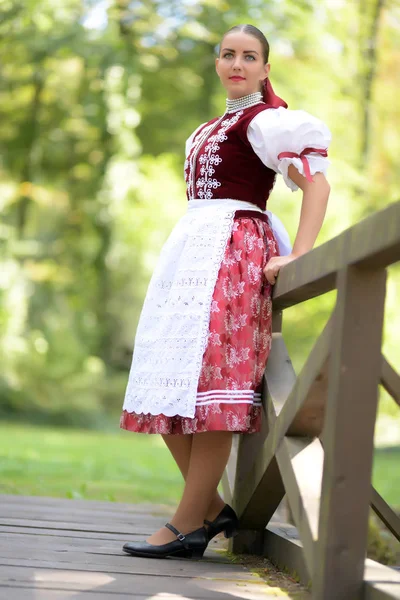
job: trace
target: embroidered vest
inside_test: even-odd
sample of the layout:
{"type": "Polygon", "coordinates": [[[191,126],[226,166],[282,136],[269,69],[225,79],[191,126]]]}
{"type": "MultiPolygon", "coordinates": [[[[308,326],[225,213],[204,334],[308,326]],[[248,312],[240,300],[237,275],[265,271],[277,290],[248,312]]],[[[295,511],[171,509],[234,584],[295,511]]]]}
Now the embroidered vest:
{"type": "Polygon", "coordinates": [[[230,198],[254,203],[264,211],[266,207],[266,203],[275,183],[276,173],[271,169],[265,166],[253,150],[251,145],[247,138],[247,128],[254,117],[260,112],[270,108],[268,104],[260,104],[249,108],[232,113],[227,113],[221,118],[215,118],[208,122],[198,131],[193,140],[185,165],[185,174],[188,201],[195,198],[204,199],[217,199],[230,198]]]}

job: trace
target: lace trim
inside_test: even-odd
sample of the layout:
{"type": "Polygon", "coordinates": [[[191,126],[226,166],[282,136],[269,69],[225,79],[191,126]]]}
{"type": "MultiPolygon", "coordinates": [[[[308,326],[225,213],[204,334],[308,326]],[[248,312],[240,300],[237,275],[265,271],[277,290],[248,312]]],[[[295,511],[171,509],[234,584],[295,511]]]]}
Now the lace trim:
{"type": "Polygon", "coordinates": [[[123,408],[129,412],[171,416],[177,415],[194,418],[198,383],[202,365],[202,359],[208,338],[212,298],[219,270],[233,225],[235,211],[238,201],[231,209],[218,203],[206,210],[190,211],[178,222],[164,246],[157,266],[150,283],[140,318],[135,341],[134,352],[123,408]]]}

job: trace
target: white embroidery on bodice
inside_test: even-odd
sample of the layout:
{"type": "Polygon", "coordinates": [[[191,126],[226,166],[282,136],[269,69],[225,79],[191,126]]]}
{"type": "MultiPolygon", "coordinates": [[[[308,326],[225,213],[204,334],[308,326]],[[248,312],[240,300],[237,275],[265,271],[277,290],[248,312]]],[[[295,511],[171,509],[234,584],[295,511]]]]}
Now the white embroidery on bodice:
{"type": "Polygon", "coordinates": [[[191,199],[197,198],[206,200],[215,198],[212,190],[215,190],[221,186],[221,182],[218,177],[214,177],[216,170],[215,168],[223,162],[222,158],[218,153],[221,144],[228,139],[226,133],[240,118],[243,114],[243,110],[237,112],[232,116],[205,128],[194,140],[187,159],[185,162],[185,178],[187,185],[189,197],[191,199]],[[197,160],[200,165],[200,176],[195,182],[197,160]],[[220,127],[216,132],[207,139],[210,132],[220,125],[220,127]],[[202,153],[198,154],[201,147],[206,140],[207,142],[202,153]]]}

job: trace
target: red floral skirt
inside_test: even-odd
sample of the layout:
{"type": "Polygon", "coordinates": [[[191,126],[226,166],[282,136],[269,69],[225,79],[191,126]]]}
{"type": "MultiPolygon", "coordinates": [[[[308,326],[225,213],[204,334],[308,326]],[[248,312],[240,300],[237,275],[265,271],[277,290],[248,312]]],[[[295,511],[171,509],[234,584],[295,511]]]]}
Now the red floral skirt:
{"type": "Polygon", "coordinates": [[[121,428],[140,433],[187,434],[220,430],[245,433],[252,433],[260,431],[262,410],[261,403],[261,384],[271,345],[272,306],[270,285],[263,274],[263,269],[270,258],[278,254],[278,247],[269,224],[260,219],[251,217],[235,218],[231,236],[226,248],[213,295],[210,318],[208,343],[205,349],[198,386],[194,418],[187,417],[129,413],[123,410],[120,423],[121,428]]]}

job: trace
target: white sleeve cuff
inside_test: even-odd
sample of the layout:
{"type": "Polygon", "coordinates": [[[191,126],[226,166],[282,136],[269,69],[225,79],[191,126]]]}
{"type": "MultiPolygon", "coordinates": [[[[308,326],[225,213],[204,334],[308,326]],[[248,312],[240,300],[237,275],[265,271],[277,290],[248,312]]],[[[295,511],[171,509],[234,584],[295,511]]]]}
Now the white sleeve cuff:
{"type": "MultiPolygon", "coordinates": [[[[293,192],[299,189],[297,185],[291,179],[288,174],[288,169],[290,164],[294,165],[301,175],[305,176],[304,165],[300,158],[282,158],[278,166],[279,173],[281,173],[286,184],[293,192]]],[[[314,154],[305,155],[310,167],[310,172],[312,176],[317,172],[321,172],[326,176],[330,162],[327,158],[314,154]]]]}

